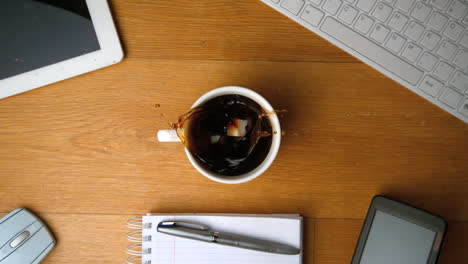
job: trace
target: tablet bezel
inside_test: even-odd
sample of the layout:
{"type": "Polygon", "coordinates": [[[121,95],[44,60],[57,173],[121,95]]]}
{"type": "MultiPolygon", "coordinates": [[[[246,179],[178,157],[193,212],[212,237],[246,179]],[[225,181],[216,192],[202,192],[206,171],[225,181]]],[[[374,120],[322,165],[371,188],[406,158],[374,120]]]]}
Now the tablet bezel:
{"type": "Polygon", "coordinates": [[[118,63],[123,59],[123,52],[113,20],[107,1],[108,0],[86,0],[86,2],[100,46],[100,50],[89,53],[73,58],[24,73],[4,79],[0,80],[0,98],[4,98],[66,79],[108,66],[118,63]]]}
{"type": "Polygon", "coordinates": [[[367,240],[374,218],[376,211],[378,210],[412,223],[426,228],[436,232],[436,236],[433,242],[433,246],[429,255],[427,264],[436,264],[442,248],[447,228],[447,222],[441,217],[426,211],[392,199],[380,195],[374,197],[369,208],[352,260],[351,264],[360,264],[361,259],[367,240]]]}

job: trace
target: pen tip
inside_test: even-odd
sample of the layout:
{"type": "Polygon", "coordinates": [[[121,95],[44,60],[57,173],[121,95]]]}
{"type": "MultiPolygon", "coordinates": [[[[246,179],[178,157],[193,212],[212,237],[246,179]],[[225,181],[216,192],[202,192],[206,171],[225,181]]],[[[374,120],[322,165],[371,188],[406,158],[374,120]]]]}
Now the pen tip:
{"type": "Polygon", "coordinates": [[[292,255],[298,255],[300,252],[300,250],[296,248],[289,246],[282,246],[277,248],[277,253],[281,254],[292,255]]]}

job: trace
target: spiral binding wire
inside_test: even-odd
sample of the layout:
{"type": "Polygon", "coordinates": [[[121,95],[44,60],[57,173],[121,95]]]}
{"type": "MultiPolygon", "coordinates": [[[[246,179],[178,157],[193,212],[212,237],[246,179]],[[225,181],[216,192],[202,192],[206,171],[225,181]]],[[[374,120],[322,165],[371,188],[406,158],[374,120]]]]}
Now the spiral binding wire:
{"type": "Polygon", "coordinates": [[[141,257],[139,256],[129,256],[126,260],[126,264],[138,264],[136,263],[140,264],[141,262],[141,257]]]}
{"type": "MultiPolygon", "coordinates": [[[[141,259],[141,257],[131,256],[127,258],[126,263],[127,264],[142,264],[141,259]]],[[[143,263],[144,264],[151,264],[151,261],[149,260],[143,263]]]]}
{"type": "Polygon", "coordinates": [[[132,218],[134,219],[129,219],[127,222],[127,227],[133,229],[139,229],[141,230],[143,226],[142,218],[132,218]]]}
{"type": "MultiPolygon", "coordinates": [[[[127,221],[127,227],[134,230],[132,230],[127,233],[127,240],[134,243],[132,243],[127,246],[126,251],[130,256],[126,260],[126,264],[134,264],[136,263],[141,264],[142,262],[142,256],[147,254],[151,254],[151,248],[146,249],[142,248],[143,242],[151,241],[152,237],[150,236],[143,236],[143,229],[151,228],[151,223],[144,224],[141,217],[139,218],[134,218],[127,221]]],[[[151,260],[146,260],[143,264],[151,264],[151,260]]]]}

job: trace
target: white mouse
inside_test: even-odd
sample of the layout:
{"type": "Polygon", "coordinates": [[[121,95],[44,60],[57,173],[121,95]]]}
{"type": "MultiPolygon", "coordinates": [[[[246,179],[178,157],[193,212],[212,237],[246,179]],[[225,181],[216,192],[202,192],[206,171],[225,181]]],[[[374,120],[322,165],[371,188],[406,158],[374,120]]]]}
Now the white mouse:
{"type": "Polygon", "coordinates": [[[33,264],[40,263],[54,247],[56,242],[54,238],[48,229],[42,221],[27,210],[22,208],[13,211],[0,219],[0,264],[33,264]]]}

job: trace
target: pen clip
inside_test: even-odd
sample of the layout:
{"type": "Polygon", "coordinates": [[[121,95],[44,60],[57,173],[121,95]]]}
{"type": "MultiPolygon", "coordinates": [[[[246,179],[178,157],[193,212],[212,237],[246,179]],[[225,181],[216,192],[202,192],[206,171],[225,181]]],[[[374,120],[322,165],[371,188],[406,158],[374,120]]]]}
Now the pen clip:
{"type": "Polygon", "coordinates": [[[201,224],[184,221],[163,221],[158,224],[158,227],[174,227],[178,226],[196,229],[201,230],[209,230],[208,226],[201,224]]]}

